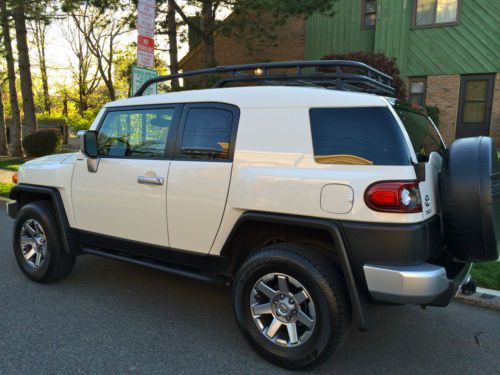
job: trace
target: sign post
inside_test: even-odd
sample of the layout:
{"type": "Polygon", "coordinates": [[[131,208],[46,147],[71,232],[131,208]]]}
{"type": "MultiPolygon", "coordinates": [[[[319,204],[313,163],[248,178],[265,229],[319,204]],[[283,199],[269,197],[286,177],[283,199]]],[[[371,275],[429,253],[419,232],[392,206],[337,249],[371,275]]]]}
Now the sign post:
{"type": "MultiPolygon", "coordinates": [[[[137,66],[132,66],[131,91],[133,96],[142,84],[149,79],[158,76],[158,74],[155,70],[149,69],[154,67],[154,46],[155,24],[155,0],[138,0],[138,10],[137,29],[138,33],[137,44],[137,66]]],[[[144,95],[156,94],[157,88],[157,84],[151,86],[145,91],[144,95]]]]}

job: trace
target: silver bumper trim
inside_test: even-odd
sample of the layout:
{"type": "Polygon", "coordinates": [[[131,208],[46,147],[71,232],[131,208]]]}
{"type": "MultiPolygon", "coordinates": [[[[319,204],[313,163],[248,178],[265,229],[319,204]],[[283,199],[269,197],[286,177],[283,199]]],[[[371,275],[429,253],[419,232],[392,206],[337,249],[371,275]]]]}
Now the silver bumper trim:
{"type": "Polygon", "coordinates": [[[445,268],[432,264],[424,263],[416,266],[386,266],[369,264],[365,264],[363,268],[369,292],[375,300],[397,303],[410,304],[426,304],[431,302],[450,289],[450,285],[454,282],[448,279],[445,268]]]}

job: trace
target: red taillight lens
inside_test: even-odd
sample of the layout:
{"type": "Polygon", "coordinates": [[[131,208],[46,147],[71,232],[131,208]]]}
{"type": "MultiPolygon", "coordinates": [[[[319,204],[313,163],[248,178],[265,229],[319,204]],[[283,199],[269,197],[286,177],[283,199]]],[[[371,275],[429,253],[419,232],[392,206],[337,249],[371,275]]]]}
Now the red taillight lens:
{"type": "Polygon", "coordinates": [[[365,201],[370,208],[377,211],[388,212],[408,213],[421,212],[422,208],[419,188],[417,182],[400,181],[402,182],[378,182],[369,186],[365,194],[365,201]]]}

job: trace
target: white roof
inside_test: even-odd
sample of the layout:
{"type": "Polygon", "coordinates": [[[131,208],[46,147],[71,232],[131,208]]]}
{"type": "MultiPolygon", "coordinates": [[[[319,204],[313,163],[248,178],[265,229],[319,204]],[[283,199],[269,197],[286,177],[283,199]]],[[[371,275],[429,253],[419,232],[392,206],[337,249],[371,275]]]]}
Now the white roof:
{"type": "Polygon", "coordinates": [[[216,102],[232,104],[242,108],[264,108],[291,107],[295,108],[324,107],[354,107],[387,106],[387,102],[383,97],[372,94],[304,87],[285,86],[255,86],[251,87],[219,88],[215,89],[193,90],[129,98],[108,103],[105,107],[163,104],[185,103],[216,102]]]}

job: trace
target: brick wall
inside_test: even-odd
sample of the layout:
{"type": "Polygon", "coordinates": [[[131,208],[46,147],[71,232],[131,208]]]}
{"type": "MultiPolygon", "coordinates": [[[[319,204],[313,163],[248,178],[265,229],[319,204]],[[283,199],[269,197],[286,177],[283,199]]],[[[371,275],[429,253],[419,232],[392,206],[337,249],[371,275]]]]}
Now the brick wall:
{"type": "Polygon", "coordinates": [[[490,136],[493,138],[498,149],[500,149],[500,73],[497,73],[494,86],[494,90],[492,108],[490,127],[490,136]]]}
{"type": "MultiPolygon", "coordinates": [[[[215,36],[215,57],[218,65],[224,65],[287,60],[303,60],[305,53],[305,20],[301,17],[289,19],[283,26],[269,27],[269,33],[256,35],[252,35],[252,31],[245,31],[244,36],[228,36],[221,32],[215,36]],[[268,35],[276,36],[269,39],[268,35]]],[[[202,44],[199,44],[181,60],[181,66],[184,71],[200,68],[204,66],[204,49],[202,44]]],[[[264,17],[259,21],[264,28],[266,24],[271,25],[273,21],[271,17],[264,17]]]]}
{"type": "Polygon", "coordinates": [[[459,98],[460,88],[460,75],[442,75],[440,76],[428,76],[427,79],[426,105],[436,106],[440,109],[439,119],[439,129],[446,143],[449,144],[454,140],[455,136],[459,98]]]}

